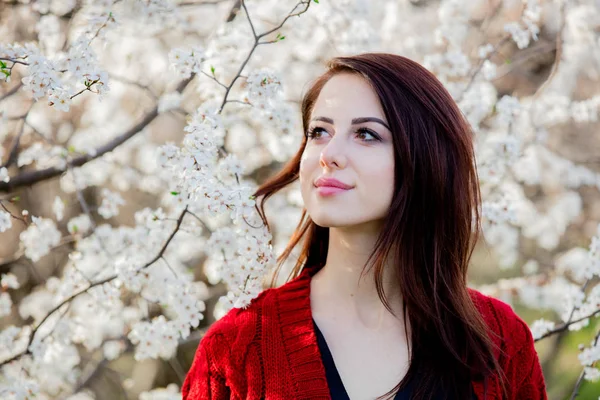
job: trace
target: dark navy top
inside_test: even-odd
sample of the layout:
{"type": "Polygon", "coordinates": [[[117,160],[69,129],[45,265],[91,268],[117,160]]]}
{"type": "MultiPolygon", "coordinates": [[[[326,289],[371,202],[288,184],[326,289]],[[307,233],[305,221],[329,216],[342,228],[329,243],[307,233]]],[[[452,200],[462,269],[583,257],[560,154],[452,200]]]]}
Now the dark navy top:
{"type": "MultiPolygon", "coordinates": [[[[331,399],[334,400],[350,400],[334,362],[332,355],[325,339],[313,318],[313,323],[317,337],[317,340],[325,370],[327,382],[329,387],[331,399]]],[[[394,400],[410,400],[414,382],[409,382],[403,389],[398,392],[394,398],[394,400]]],[[[477,400],[474,392],[473,394],[473,399],[477,400]]]]}

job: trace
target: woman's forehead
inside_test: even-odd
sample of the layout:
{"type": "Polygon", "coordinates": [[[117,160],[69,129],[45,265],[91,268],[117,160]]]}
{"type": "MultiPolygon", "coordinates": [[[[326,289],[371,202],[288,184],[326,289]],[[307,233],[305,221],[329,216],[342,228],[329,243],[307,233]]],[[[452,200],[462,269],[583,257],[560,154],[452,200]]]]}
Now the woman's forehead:
{"type": "Polygon", "coordinates": [[[383,111],[376,93],[365,79],[355,74],[346,74],[335,74],[324,86],[318,96],[311,114],[311,118],[318,117],[325,117],[334,118],[334,115],[325,115],[328,114],[336,114],[341,117],[350,114],[354,115],[378,117],[383,118],[383,111]]]}

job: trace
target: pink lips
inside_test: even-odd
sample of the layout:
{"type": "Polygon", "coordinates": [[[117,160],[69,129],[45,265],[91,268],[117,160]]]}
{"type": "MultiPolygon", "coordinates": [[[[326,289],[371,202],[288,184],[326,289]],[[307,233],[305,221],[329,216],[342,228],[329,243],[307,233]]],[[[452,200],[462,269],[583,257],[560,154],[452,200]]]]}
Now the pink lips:
{"type": "Polygon", "coordinates": [[[335,179],[331,178],[327,178],[321,177],[314,183],[317,188],[317,193],[323,196],[329,196],[344,192],[353,188],[353,187],[335,179]]]}

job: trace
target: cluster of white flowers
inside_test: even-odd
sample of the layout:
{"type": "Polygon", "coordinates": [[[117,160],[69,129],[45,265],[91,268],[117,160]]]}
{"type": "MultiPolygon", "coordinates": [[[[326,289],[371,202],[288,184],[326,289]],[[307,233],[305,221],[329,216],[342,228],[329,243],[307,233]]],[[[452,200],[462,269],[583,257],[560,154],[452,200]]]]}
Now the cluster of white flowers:
{"type": "Polygon", "coordinates": [[[10,181],[10,177],[9,177],[7,168],[5,167],[0,167],[0,181],[3,182],[7,183],[10,181]]]}
{"type": "Polygon", "coordinates": [[[64,211],[65,205],[62,199],[58,196],[56,196],[54,201],[52,205],[53,211],[57,221],[61,221],[63,219],[64,215],[64,211]]]}
{"type": "Polygon", "coordinates": [[[484,201],[482,205],[482,217],[484,218],[490,223],[496,224],[509,222],[510,223],[516,223],[516,211],[514,202],[509,200],[507,196],[502,196],[498,201],[484,201]]]}
{"type": "Polygon", "coordinates": [[[0,46],[0,56],[24,63],[28,66],[27,75],[22,79],[25,89],[30,92],[36,100],[47,96],[50,105],[61,111],[69,111],[73,96],[78,89],[75,83],[79,82],[83,84],[82,88],[90,88],[93,84],[95,92],[102,97],[109,89],[107,73],[99,69],[97,58],[89,45],[90,37],[86,35],[77,39],[70,47],[68,53],[64,59],[53,60],[44,56],[40,50],[33,44],[0,46]]]}
{"type": "Polygon", "coordinates": [[[101,193],[102,197],[102,201],[100,207],[98,208],[98,212],[103,218],[108,219],[115,216],[119,214],[119,206],[125,205],[125,202],[121,195],[117,192],[112,191],[108,189],[104,188],[101,193]]]}
{"type": "Polygon", "coordinates": [[[0,279],[0,288],[7,289],[18,289],[20,286],[18,282],[17,278],[14,274],[10,273],[6,274],[3,274],[0,279]]]}
{"type": "Polygon", "coordinates": [[[18,157],[17,164],[20,167],[36,163],[36,169],[43,169],[53,167],[61,169],[65,169],[67,164],[67,156],[68,152],[63,146],[53,146],[48,149],[42,142],[35,142],[35,143],[21,152],[18,157]]]}
{"type": "Polygon", "coordinates": [[[579,355],[579,359],[582,364],[589,367],[596,362],[600,360],[600,343],[596,344],[592,341],[592,346],[583,350],[579,355]]]}
{"type": "Polygon", "coordinates": [[[271,108],[273,107],[272,102],[279,100],[282,93],[281,80],[272,70],[266,68],[251,72],[246,80],[247,86],[247,96],[249,101],[256,107],[260,109],[271,108]]]}
{"type": "Polygon", "coordinates": [[[178,48],[172,49],[169,54],[169,60],[171,67],[181,78],[186,79],[190,77],[192,73],[198,73],[202,71],[203,63],[206,57],[204,49],[195,46],[192,50],[178,48]]]}
{"type": "Polygon", "coordinates": [[[533,338],[537,340],[555,328],[555,323],[551,321],[548,321],[544,319],[540,319],[535,321],[531,324],[530,329],[532,333],[533,338]]]}
{"type": "Polygon", "coordinates": [[[423,64],[426,68],[435,73],[439,80],[445,84],[451,86],[449,82],[450,78],[465,78],[472,69],[472,64],[467,55],[459,49],[455,49],[442,53],[434,53],[426,55],[423,60],[423,64]]]}
{"type": "Polygon", "coordinates": [[[496,105],[496,109],[497,113],[495,122],[500,125],[505,126],[510,124],[514,122],[515,117],[518,116],[522,109],[522,107],[518,99],[512,96],[505,95],[498,101],[496,105]]]}
{"type": "Polygon", "coordinates": [[[90,218],[87,214],[81,214],[72,218],[68,221],[67,226],[68,231],[72,234],[79,233],[85,233],[90,230],[92,226],[90,218]]]}
{"type": "Polygon", "coordinates": [[[162,315],[157,317],[150,322],[140,322],[134,325],[128,336],[132,343],[136,345],[135,360],[142,360],[150,358],[159,358],[168,359],[173,356],[178,346],[179,332],[179,327],[176,321],[169,321],[162,315]]]}
{"type": "Polygon", "coordinates": [[[520,143],[519,138],[513,135],[507,135],[500,133],[490,132],[489,136],[483,144],[477,148],[477,164],[480,181],[485,184],[497,185],[503,181],[506,173],[511,166],[518,161],[520,154],[520,143]]]}
{"type": "Polygon", "coordinates": [[[175,384],[171,384],[164,388],[159,388],[146,392],[140,393],[139,400],[181,400],[181,394],[177,385],[175,384]]]}
{"type": "Polygon", "coordinates": [[[9,315],[11,312],[12,304],[13,304],[10,296],[9,293],[5,292],[0,292],[0,318],[9,315]]]}
{"type": "Polygon", "coordinates": [[[25,249],[25,255],[33,261],[37,261],[49,253],[51,249],[59,244],[61,238],[61,234],[58,230],[54,221],[50,219],[32,216],[32,222],[28,228],[20,234],[20,239],[25,249]]]}
{"type": "Polygon", "coordinates": [[[523,0],[526,4],[526,5],[521,22],[512,22],[508,23],[504,26],[504,30],[510,34],[517,45],[519,49],[527,48],[531,40],[537,41],[540,30],[538,25],[541,15],[541,7],[539,4],[538,0],[523,0]]]}
{"type": "Polygon", "coordinates": [[[69,13],[76,5],[76,0],[39,0],[32,4],[32,9],[42,14],[46,14],[50,13],[59,16],[63,16],[69,13]]]}
{"type": "Polygon", "coordinates": [[[12,227],[12,223],[11,216],[8,212],[1,210],[0,211],[0,233],[4,232],[11,228],[12,227]]]}
{"type": "Polygon", "coordinates": [[[108,74],[99,68],[97,57],[93,50],[89,45],[90,38],[86,36],[81,36],[72,44],[67,55],[62,65],[68,72],[70,78],[75,81],[83,84],[87,87],[93,85],[95,91],[102,97],[109,89],[109,85],[108,74]]]}

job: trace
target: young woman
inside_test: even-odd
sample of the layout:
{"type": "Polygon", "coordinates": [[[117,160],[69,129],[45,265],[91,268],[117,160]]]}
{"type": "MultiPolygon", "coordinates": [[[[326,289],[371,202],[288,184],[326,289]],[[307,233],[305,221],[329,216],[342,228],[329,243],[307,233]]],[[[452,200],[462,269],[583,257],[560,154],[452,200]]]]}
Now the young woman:
{"type": "Polygon", "coordinates": [[[264,200],[299,178],[305,207],[300,224],[279,261],[277,272],[292,250],[301,243],[301,252],[287,284],[266,290],[245,309],[235,309],[211,326],[201,342],[182,389],[184,400],[213,399],[497,399],[546,400],[545,384],[530,330],[508,305],[466,287],[467,266],[479,231],[480,196],[475,166],[471,130],[451,96],[435,76],[413,61],[392,54],[363,54],[359,56],[334,58],[325,73],[314,82],[303,99],[302,116],[305,135],[300,150],[283,170],[256,191],[265,224],[264,200]]]}

